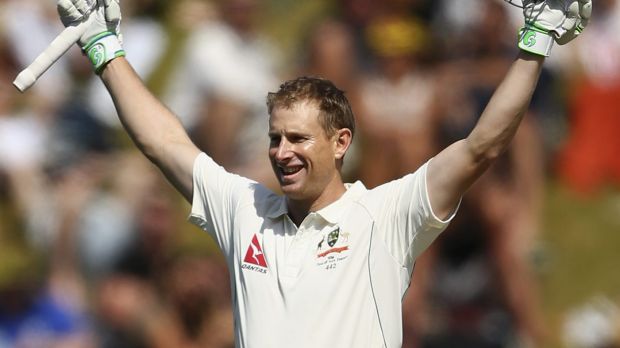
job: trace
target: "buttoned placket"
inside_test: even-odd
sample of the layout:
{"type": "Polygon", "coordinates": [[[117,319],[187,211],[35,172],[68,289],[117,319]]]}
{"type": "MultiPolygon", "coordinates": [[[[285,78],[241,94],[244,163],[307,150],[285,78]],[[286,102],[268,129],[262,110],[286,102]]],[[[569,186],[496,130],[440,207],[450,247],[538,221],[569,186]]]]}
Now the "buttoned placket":
{"type": "Polygon", "coordinates": [[[285,269],[282,275],[284,281],[289,282],[295,281],[299,276],[309,253],[309,247],[313,245],[314,237],[321,229],[321,219],[319,215],[315,213],[310,213],[303,221],[298,228],[287,218],[287,228],[296,228],[296,232],[291,235],[291,241],[287,245],[285,269]]]}

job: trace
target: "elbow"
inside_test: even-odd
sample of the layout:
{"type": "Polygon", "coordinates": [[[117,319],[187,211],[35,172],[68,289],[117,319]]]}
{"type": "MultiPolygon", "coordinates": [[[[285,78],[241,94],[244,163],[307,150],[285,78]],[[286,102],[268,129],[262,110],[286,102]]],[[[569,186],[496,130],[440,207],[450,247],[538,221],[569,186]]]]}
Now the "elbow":
{"type": "Polygon", "coordinates": [[[468,149],[473,163],[477,166],[487,166],[496,161],[505,151],[505,147],[496,144],[494,145],[486,144],[482,142],[476,142],[469,138],[466,139],[468,149]]]}
{"type": "Polygon", "coordinates": [[[515,121],[510,127],[506,127],[502,130],[498,131],[492,131],[476,129],[466,138],[467,145],[470,153],[473,159],[476,163],[482,163],[489,164],[497,160],[507,149],[516,131],[518,125],[518,121],[515,121]]]}
{"type": "Polygon", "coordinates": [[[193,145],[188,137],[185,133],[174,133],[170,132],[159,137],[151,139],[151,141],[142,143],[139,147],[144,156],[158,167],[161,167],[167,163],[169,163],[171,158],[177,157],[179,151],[181,151],[193,145]]]}
{"type": "Polygon", "coordinates": [[[158,153],[151,145],[151,147],[147,146],[138,146],[140,150],[148,160],[154,163],[157,163],[158,153]]]}
{"type": "Polygon", "coordinates": [[[503,148],[496,147],[492,147],[483,152],[484,153],[480,156],[484,162],[491,163],[496,161],[505,151],[505,149],[503,148]]]}
{"type": "Polygon", "coordinates": [[[158,166],[163,162],[167,155],[170,151],[170,144],[162,141],[159,142],[153,141],[147,143],[143,143],[138,146],[140,150],[147,159],[151,162],[158,166]]]}
{"type": "Polygon", "coordinates": [[[158,143],[142,138],[138,136],[133,136],[133,141],[136,146],[145,157],[150,161],[157,164],[157,159],[161,156],[162,148],[158,143]]]}

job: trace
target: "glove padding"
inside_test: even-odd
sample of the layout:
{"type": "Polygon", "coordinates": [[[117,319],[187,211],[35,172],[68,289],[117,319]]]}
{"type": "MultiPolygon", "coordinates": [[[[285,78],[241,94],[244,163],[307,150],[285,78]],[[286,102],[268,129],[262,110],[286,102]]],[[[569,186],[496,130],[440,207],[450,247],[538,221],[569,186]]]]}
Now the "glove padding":
{"type": "Polygon", "coordinates": [[[93,65],[96,73],[100,73],[108,62],[120,56],[126,56],[122,46],[122,36],[120,32],[121,13],[120,9],[119,0],[57,0],[57,9],[61,20],[65,27],[74,26],[86,21],[90,23],[83,35],[79,38],[78,43],[93,65]]]}
{"type": "Polygon", "coordinates": [[[523,0],[523,12],[525,20],[525,27],[521,30],[519,40],[519,47],[524,50],[541,55],[548,56],[554,41],[561,45],[568,43],[578,36],[584,30],[588,23],[592,12],[592,0],[523,0]]]}

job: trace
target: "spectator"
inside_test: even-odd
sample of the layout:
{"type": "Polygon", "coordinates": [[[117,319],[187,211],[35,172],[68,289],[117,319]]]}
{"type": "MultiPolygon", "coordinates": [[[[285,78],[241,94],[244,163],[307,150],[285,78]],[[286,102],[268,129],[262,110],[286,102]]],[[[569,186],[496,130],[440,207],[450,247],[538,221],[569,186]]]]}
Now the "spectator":
{"type": "MultiPolygon", "coordinates": [[[[350,28],[342,22],[332,19],[328,19],[319,23],[311,30],[306,49],[306,60],[301,68],[300,75],[315,76],[329,79],[346,92],[347,97],[355,110],[359,102],[359,78],[360,72],[358,64],[360,58],[356,54],[354,38],[350,28]]],[[[359,159],[359,149],[353,144],[343,169],[346,176],[357,177],[357,166],[359,159]]]]}
{"type": "MultiPolygon", "coordinates": [[[[511,322],[519,340],[541,344],[546,335],[540,309],[536,282],[530,262],[540,226],[538,216],[542,198],[543,168],[542,148],[535,121],[530,114],[524,121],[509,149],[471,189],[470,197],[473,212],[479,215],[485,227],[478,230],[466,226],[464,233],[480,233],[484,239],[481,245],[493,262],[498,281],[495,285],[503,297],[507,309],[512,317],[511,322]]],[[[479,4],[480,8],[478,22],[471,22],[468,36],[478,38],[475,42],[460,48],[467,50],[456,54],[467,58],[462,60],[451,60],[443,67],[440,81],[442,93],[440,135],[441,146],[446,146],[469,132],[477,122],[477,118],[510,64],[513,53],[511,43],[512,29],[504,26],[508,19],[504,6],[494,1],[486,1],[479,4]]],[[[415,280],[409,306],[424,308],[432,280],[430,276],[442,262],[439,251],[432,249],[416,267],[419,277],[415,280]]],[[[410,313],[411,320],[424,329],[424,321],[432,320],[421,313],[410,313]]],[[[443,248],[442,242],[437,248],[443,248]]]]}
{"type": "MultiPolygon", "coordinates": [[[[168,37],[161,20],[164,4],[159,0],[143,0],[139,1],[123,1],[123,30],[126,34],[124,42],[127,52],[131,52],[128,57],[143,80],[148,81],[160,62],[168,43],[168,37]]],[[[115,115],[113,102],[107,94],[103,85],[99,80],[91,76],[87,86],[88,107],[96,118],[103,124],[109,127],[121,127],[115,115]]]]}
{"type": "Polygon", "coordinates": [[[568,94],[569,130],[567,139],[560,154],[558,166],[559,174],[571,189],[585,195],[594,193],[607,184],[620,185],[620,156],[616,153],[620,145],[620,117],[620,105],[618,101],[620,97],[620,39],[618,35],[620,28],[620,3],[616,0],[600,0],[594,8],[595,14],[591,27],[584,34],[586,38],[573,47],[574,51],[566,56],[564,70],[569,80],[568,94]]]}
{"type": "Polygon", "coordinates": [[[196,144],[226,168],[235,172],[269,184],[273,184],[269,167],[264,159],[264,149],[268,148],[267,138],[259,131],[267,122],[267,111],[264,104],[264,91],[274,89],[278,83],[275,66],[277,51],[258,31],[256,20],[262,4],[255,0],[218,1],[220,18],[216,20],[207,21],[193,31],[187,41],[183,61],[179,62],[170,90],[169,104],[174,112],[178,114],[190,132],[196,144]]]}
{"type": "Polygon", "coordinates": [[[420,65],[417,59],[424,48],[427,37],[426,28],[414,18],[400,17],[388,17],[378,19],[367,28],[367,37],[377,59],[377,73],[365,77],[360,85],[359,98],[360,102],[357,111],[363,155],[360,159],[360,177],[370,188],[414,170],[431,157],[435,150],[434,137],[434,128],[436,113],[437,92],[432,70],[420,65]],[[384,156],[387,151],[391,156],[384,156]]]}
{"type": "Polygon", "coordinates": [[[27,218],[32,214],[39,202],[36,196],[45,191],[44,184],[43,166],[45,155],[45,148],[49,135],[49,128],[52,120],[49,115],[41,110],[36,110],[31,106],[38,97],[34,95],[23,97],[16,96],[10,82],[17,74],[18,63],[7,41],[0,36],[0,177],[4,179],[0,185],[7,194],[8,201],[15,210],[16,220],[26,224],[27,218]],[[30,107],[19,107],[24,103],[30,107]]]}
{"type": "MultiPolygon", "coordinates": [[[[20,68],[30,64],[38,55],[55,37],[63,28],[56,19],[56,10],[53,2],[33,0],[7,0],[0,3],[1,27],[5,34],[8,41],[8,47],[15,55],[20,68]]],[[[44,78],[32,87],[39,97],[31,102],[38,106],[39,111],[44,103],[46,111],[53,110],[56,103],[62,101],[67,95],[73,82],[68,73],[68,68],[67,60],[62,59],[47,71],[44,78]]],[[[79,50],[74,47],[71,51],[76,54],[79,50]]],[[[13,81],[13,77],[7,81],[13,81]]]]}
{"type": "Polygon", "coordinates": [[[84,348],[93,347],[86,318],[65,303],[51,292],[39,257],[27,248],[3,243],[0,261],[0,347],[49,348],[61,347],[74,348],[84,348]]]}

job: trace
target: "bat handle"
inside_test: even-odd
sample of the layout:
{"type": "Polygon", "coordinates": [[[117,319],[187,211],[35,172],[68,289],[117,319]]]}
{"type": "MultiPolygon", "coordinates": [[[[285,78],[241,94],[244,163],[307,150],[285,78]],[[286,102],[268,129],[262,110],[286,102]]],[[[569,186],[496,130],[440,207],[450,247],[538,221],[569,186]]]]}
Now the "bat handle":
{"type": "Polygon", "coordinates": [[[12,84],[21,92],[23,92],[32,86],[42,74],[46,72],[73,44],[77,42],[84,33],[90,24],[91,20],[95,16],[91,16],[86,20],[74,26],[67,27],[56,37],[44,51],[40,53],[30,65],[19,73],[12,84]]]}

